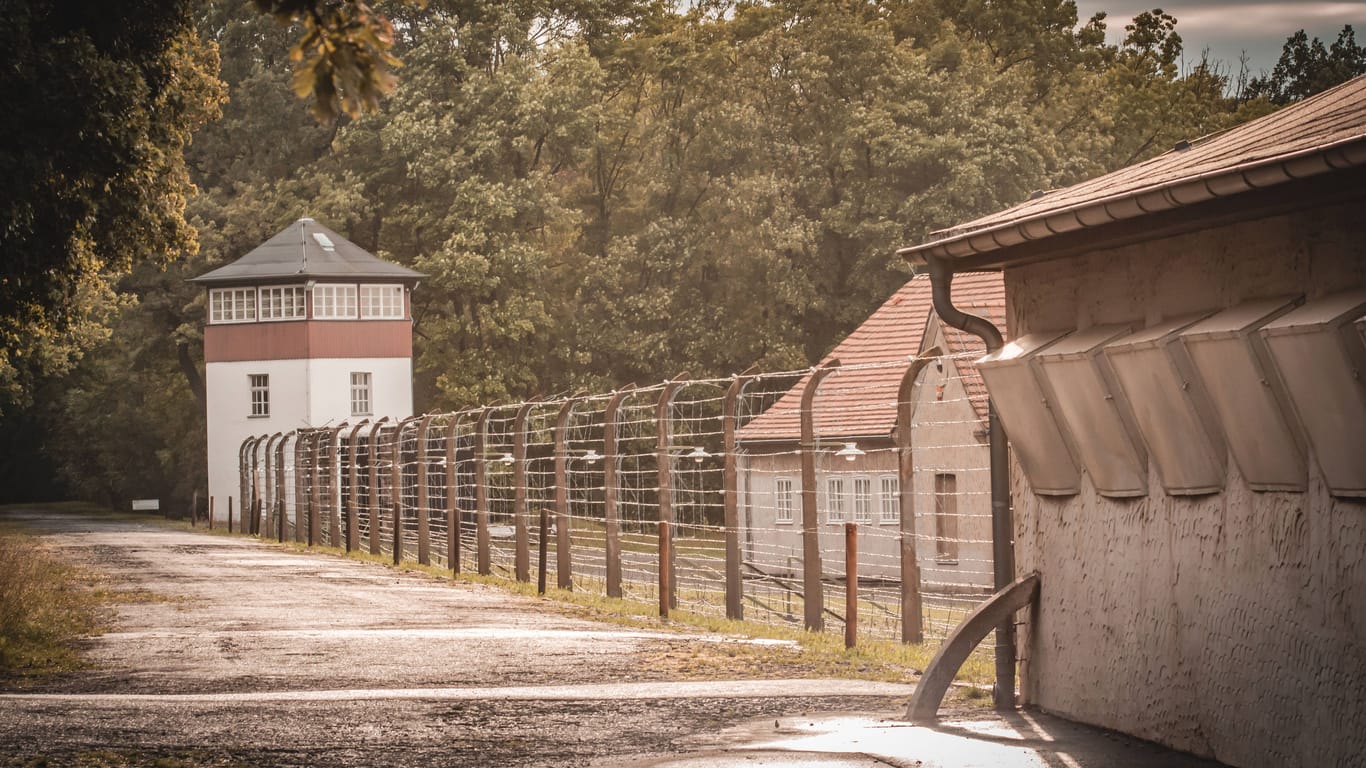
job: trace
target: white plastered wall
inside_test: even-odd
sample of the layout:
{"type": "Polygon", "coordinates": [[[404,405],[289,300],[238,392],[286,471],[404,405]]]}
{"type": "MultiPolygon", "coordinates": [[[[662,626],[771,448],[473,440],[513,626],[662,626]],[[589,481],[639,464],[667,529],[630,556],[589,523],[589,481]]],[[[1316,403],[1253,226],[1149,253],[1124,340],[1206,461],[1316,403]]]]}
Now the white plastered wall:
{"type": "MultiPolygon", "coordinates": [[[[1366,503],[1332,498],[1311,458],[1307,493],[1249,491],[1230,457],[1225,491],[1198,497],[1167,496],[1150,464],[1147,497],[1130,500],[1105,499],[1084,480],[1080,495],[1064,498],[1034,496],[1018,464],[1011,467],[1019,572],[1040,571],[1039,609],[1022,637],[1023,657],[1029,659],[1028,697],[1044,709],[1241,766],[1359,764],[1366,751],[1366,519],[1366,503]]],[[[1310,298],[1366,285],[1366,221],[1357,206],[1343,206],[1007,270],[1012,328],[1019,334],[1120,322],[1143,324],[1265,297],[1302,294],[1310,298]]]]}
{"type": "Polygon", "coordinates": [[[224,362],[206,364],[208,471],[209,493],[214,500],[215,521],[227,522],[228,497],[232,499],[235,520],[240,520],[242,505],[238,465],[240,445],[248,437],[308,427],[332,426],[388,416],[392,421],[412,415],[411,358],[331,358],[327,359],[224,362]],[[350,374],[359,370],[372,373],[372,415],[351,417],[350,374]],[[270,378],[270,416],[251,417],[250,374],[267,374],[270,378]]]}

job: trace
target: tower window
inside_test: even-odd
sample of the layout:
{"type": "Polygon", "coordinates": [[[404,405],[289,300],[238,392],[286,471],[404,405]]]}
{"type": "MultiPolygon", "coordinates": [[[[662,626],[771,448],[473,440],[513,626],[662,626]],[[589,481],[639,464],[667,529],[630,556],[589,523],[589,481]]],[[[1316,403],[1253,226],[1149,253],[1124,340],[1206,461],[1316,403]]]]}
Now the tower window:
{"type": "Polygon", "coordinates": [[[313,297],[313,318],[318,319],[355,319],[357,315],[357,286],[346,284],[319,284],[314,286],[312,293],[313,297]]]}
{"type": "Polygon", "coordinates": [[[250,417],[269,417],[269,374],[249,374],[250,400],[250,417]]]}
{"type": "Polygon", "coordinates": [[[252,288],[227,288],[209,290],[210,324],[249,322],[256,320],[256,289],[252,288]]]}
{"type": "Polygon", "coordinates": [[[372,374],[368,372],[351,372],[350,377],[350,392],[351,416],[367,416],[372,414],[372,395],[371,388],[372,374]]]}
{"type": "Polygon", "coordinates": [[[402,285],[388,284],[375,284],[360,286],[360,314],[363,319],[404,319],[404,289],[402,285]]]}
{"type": "Polygon", "coordinates": [[[260,316],[262,320],[280,320],[301,319],[305,317],[305,305],[304,300],[305,290],[303,286],[283,286],[279,287],[264,287],[260,289],[260,316]]]}

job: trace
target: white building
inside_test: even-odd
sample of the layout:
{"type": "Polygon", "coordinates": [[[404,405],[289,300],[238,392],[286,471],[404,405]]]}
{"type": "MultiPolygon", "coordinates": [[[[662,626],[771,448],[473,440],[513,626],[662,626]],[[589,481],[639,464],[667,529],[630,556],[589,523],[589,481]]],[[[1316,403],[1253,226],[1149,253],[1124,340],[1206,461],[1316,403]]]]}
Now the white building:
{"type": "Polygon", "coordinates": [[[383,418],[400,419],[412,414],[412,351],[410,294],[422,274],[377,258],[310,218],[302,218],[240,259],[191,280],[209,290],[204,334],[209,492],[217,519],[226,520],[230,500],[240,520],[239,450],[246,437],[383,418]]]}

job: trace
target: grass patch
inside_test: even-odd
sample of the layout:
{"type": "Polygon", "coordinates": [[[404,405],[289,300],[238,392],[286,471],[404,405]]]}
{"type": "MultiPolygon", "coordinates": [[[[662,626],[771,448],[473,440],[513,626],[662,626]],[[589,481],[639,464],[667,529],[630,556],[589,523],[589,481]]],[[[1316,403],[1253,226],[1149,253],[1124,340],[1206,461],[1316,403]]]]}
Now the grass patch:
{"type": "Polygon", "coordinates": [[[95,588],[99,578],[65,562],[46,548],[38,537],[29,535],[14,524],[0,523],[0,600],[0,684],[77,669],[83,665],[74,644],[78,638],[97,632],[104,622],[102,593],[95,588]]]}

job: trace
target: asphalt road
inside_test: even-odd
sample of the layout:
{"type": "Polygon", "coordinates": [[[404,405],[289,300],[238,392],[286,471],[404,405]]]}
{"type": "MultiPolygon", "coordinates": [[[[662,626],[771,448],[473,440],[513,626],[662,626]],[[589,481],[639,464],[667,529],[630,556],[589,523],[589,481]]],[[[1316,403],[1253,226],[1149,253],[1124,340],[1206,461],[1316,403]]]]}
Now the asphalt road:
{"type": "Polygon", "coordinates": [[[668,659],[747,640],[665,629],[645,631],[575,618],[542,601],[475,584],[455,583],[316,553],[298,553],[267,542],[100,518],[9,511],[2,514],[49,533],[47,541],[71,559],[108,576],[108,587],[125,592],[112,630],[84,643],[92,668],[21,691],[0,692],[0,765],[301,765],[354,766],[611,765],[707,766],[716,765],[1199,765],[1144,744],[1046,718],[1002,720],[987,714],[968,716],[934,730],[898,723],[911,686],[850,680],[754,679],[754,670],[717,667],[682,681],[668,659]]]}

